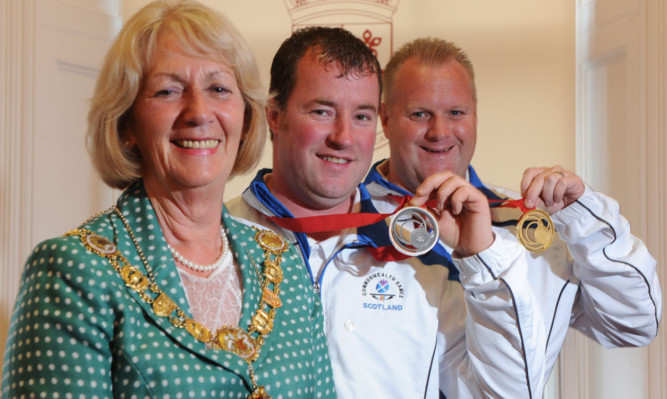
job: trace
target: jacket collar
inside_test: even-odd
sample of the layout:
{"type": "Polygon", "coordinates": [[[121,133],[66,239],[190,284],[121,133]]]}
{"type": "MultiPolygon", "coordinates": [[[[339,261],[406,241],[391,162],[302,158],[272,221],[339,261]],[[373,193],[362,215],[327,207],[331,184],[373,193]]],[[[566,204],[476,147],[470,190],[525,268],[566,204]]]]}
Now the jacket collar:
{"type": "MultiPolygon", "coordinates": [[[[275,216],[285,218],[292,218],[294,217],[289,210],[282,205],[269,190],[264,179],[267,174],[273,171],[270,169],[263,169],[258,172],[256,176],[249,186],[243,194],[243,199],[252,207],[266,216],[275,216]]],[[[373,225],[361,227],[357,229],[357,236],[358,242],[355,246],[363,245],[370,246],[378,246],[377,242],[379,237],[375,235],[379,232],[378,225],[382,223],[377,223],[373,225]]],[[[293,241],[297,242],[305,259],[309,259],[310,255],[310,248],[306,233],[288,231],[281,229],[284,235],[292,237],[293,241]]],[[[377,213],[377,211],[372,203],[371,197],[364,184],[359,184],[358,190],[361,208],[359,212],[368,213],[377,213]]],[[[388,236],[386,242],[389,243],[388,236]]]]}
{"type": "MultiPolygon", "coordinates": [[[[181,309],[188,317],[192,316],[176,265],[166,245],[166,241],[157,221],[157,217],[141,183],[136,183],[125,190],[118,200],[117,204],[134,233],[145,256],[154,272],[156,283],[181,309]]],[[[241,242],[248,243],[248,235],[254,236],[254,231],[249,227],[234,221],[223,207],[222,220],[229,237],[230,247],[241,270],[241,276],[243,283],[243,302],[252,306],[243,306],[239,326],[246,330],[255,310],[256,298],[261,297],[261,288],[255,274],[254,266],[249,262],[250,252],[254,253],[254,259],[257,265],[261,265],[263,261],[263,250],[249,251],[247,247],[241,247],[241,242]]],[[[228,351],[210,349],[190,335],[185,329],[175,327],[167,318],[157,316],[150,305],[134,291],[127,287],[129,294],[144,311],[147,316],[175,342],[181,345],[184,349],[223,367],[240,376],[251,386],[246,364],[236,355],[228,351]]],[[[119,218],[111,216],[117,236],[115,241],[121,251],[128,259],[130,263],[145,272],[144,266],[133,243],[119,218]]],[[[267,351],[262,351],[256,363],[260,363],[267,351]]],[[[272,334],[266,340],[265,345],[271,345],[272,334]]]]}

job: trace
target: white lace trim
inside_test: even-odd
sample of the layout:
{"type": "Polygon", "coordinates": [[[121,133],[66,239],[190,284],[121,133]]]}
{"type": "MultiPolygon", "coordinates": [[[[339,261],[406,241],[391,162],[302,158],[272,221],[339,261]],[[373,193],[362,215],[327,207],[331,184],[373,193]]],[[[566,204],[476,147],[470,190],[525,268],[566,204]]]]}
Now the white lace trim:
{"type": "Polygon", "coordinates": [[[190,274],[187,269],[177,268],[185,291],[192,315],[194,320],[204,325],[213,332],[223,326],[238,326],[240,318],[242,301],[242,289],[239,269],[230,255],[224,264],[207,277],[201,277],[190,274]]]}

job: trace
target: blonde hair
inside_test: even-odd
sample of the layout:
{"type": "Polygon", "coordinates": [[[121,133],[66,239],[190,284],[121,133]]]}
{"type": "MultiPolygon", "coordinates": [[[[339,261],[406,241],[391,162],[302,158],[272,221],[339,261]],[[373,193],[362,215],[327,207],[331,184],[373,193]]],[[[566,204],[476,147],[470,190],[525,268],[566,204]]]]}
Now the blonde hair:
{"type": "Polygon", "coordinates": [[[233,70],[245,104],[244,131],[231,176],[249,171],[257,164],[264,145],[267,127],[265,116],[265,95],[259,79],[259,71],[253,54],[241,36],[228,19],[218,12],[195,1],[182,1],[166,0],[151,3],[140,10],[121,29],[106,56],[97,82],[88,115],[88,128],[86,136],[86,144],[93,163],[105,183],[112,187],[122,189],[142,177],[142,161],[137,151],[129,149],[125,144],[125,124],[132,106],[136,98],[160,36],[167,34],[179,41],[182,49],[195,55],[210,57],[225,64],[233,70]]]}
{"type": "Polygon", "coordinates": [[[436,38],[420,38],[407,43],[403,45],[392,55],[383,72],[383,83],[384,89],[383,98],[385,103],[389,104],[394,97],[393,88],[396,75],[401,66],[409,59],[414,57],[420,63],[432,66],[439,66],[451,60],[457,61],[466,71],[471,81],[474,99],[476,99],[476,89],[474,79],[474,72],[472,64],[466,53],[452,42],[436,38]]]}

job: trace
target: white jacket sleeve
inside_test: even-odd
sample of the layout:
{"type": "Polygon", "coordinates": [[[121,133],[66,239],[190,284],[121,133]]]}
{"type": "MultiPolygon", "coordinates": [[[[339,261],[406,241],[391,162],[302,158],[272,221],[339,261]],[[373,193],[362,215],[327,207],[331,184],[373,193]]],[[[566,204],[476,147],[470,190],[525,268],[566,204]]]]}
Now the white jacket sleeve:
{"type": "Polygon", "coordinates": [[[561,239],[566,242],[573,262],[573,273],[579,280],[579,292],[573,308],[571,325],[605,347],[637,346],[649,344],[656,336],[662,310],[662,295],[656,271],[656,262],[642,242],[631,234],[629,222],[620,215],[618,202],[587,187],[585,193],[574,203],[553,215],[554,222],[561,239]]]}
{"type": "Polygon", "coordinates": [[[539,398],[546,381],[544,375],[544,350],[547,338],[547,332],[531,288],[527,283],[527,270],[526,251],[507,231],[496,231],[496,239],[490,248],[476,255],[462,259],[454,259],[464,288],[467,313],[464,339],[441,356],[441,386],[447,398],[539,398]]]}

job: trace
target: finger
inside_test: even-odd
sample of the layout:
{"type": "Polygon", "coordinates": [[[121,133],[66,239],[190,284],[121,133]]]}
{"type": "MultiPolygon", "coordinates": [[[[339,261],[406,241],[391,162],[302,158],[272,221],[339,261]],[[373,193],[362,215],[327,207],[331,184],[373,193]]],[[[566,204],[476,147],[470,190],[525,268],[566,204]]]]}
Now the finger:
{"type": "Polygon", "coordinates": [[[459,186],[452,192],[447,197],[448,201],[448,205],[452,214],[456,216],[460,214],[464,206],[465,201],[467,200],[467,196],[464,188],[459,186]]]}
{"type": "Polygon", "coordinates": [[[524,200],[524,204],[527,208],[531,208],[535,207],[542,189],[544,181],[541,177],[546,169],[547,168],[527,168],[523,175],[521,183],[521,193],[524,200]]]}
{"type": "Polygon", "coordinates": [[[543,189],[542,198],[547,207],[562,203],[569,184],[569,176],[573,174],[565,170],[561,166],[557,165],[548,170],[547,175],[545,178],[545,188],[543,189]]]}
{"type": "Polygon", "coordinates": [[[574,173],[567,171],[563,171],[564,177],[561,177],[554,191],[554,203],[562,203],[563,207],[567,206],[578,199],[585,192],[585,186],[582,179],[574,173]]]}
{"type": "Polygon", "coordinates": [[[540,166],[540,168],[529,168],[524,171],[521,182],[520,187],[520,191],[523,196],[527,192],[534,179],[541,174],[547,169],[540,166]]]}
{"type": "Polygon", "coordinates": [[[442,210],[449,209],[456,215],[459,214],[462,208],[461,201],[453,202],[455,196],[458,192],[460,197],[467,187],[473,188],[472,187],[469,182],[459,176],[455,175],[445,181],[438,189],[435,196],[436,202],[436,209],[442,210]]]}
{"type": "Polygon", "coordinates": [[[423,205],[427,202],[428,198],[428,197],[421,195],[416,194],[408,201],[407,206],[415,206],[419,207],[423,205]]]}
{"type": "Polygon", "coordinates": [[[561,179],[565,177],[565,172],[561,166],[557,165],[550,168],[531,168],[527,169],[522,180],[522,195],[524,199],[524,205],[529,208],[533,208],[540,204],[543,204],[548,207],[562,199],[562,194],[559,198],[555,198],[555,189],[561,179]]]}
{"type": "Polygon", "coordinates": [[[524,199],[524,204],[527,208],[531,209],[537,206],[541,201],[541,196],[542,190],[544,186],[544,178],[539,176],[534,178],[531,183],[522,195],[524,199]]]}
{"type": "MultiPolygon", "coordinates": [[[[459,187],[450,197],[450,201],[452,209],[452,213],[455,215],[459,215],[464,211],[472,210],[477,211],[476,207],[473,205],[480,200],[476,195],[478,190],[469,185],[464,187],[459,187]]],[[[488,200],[484,196],[484,206],[488,208],[488,200]]]]}
{"type": "Polygon", "coordinates": [[[409,204],[413,206],[422,206],[428,199],[433,198],[437,195],[437,191],[450,179],[456,175],[450,172],[440,172],[442,173],[437,173],[426,178],[417,188],[413,197],[410,201],[409,204]]]}
{"type": "Polygon", "coordinates": [[[558,179],[553,191],[553,203],[556,204],[565,203],[565,197],[571,185],[571,176],[566,175],[564,171],[560,171],[561,175],[558,179]]]}
{"type": "Polygon", "coordinates": [[[563,179],[564,175],[562,170],[556,170],[554,171],[549,171],[544,177],[544,185],[541,192],[540,196],[544,203],[546,207],[551,207],[555,203],[559,203],[562,199],[562,193],[564,193],[563,184],[563,179]],[[560,187],[561,194],[559,197],[556,191],[556,187],[560,187]]]}

